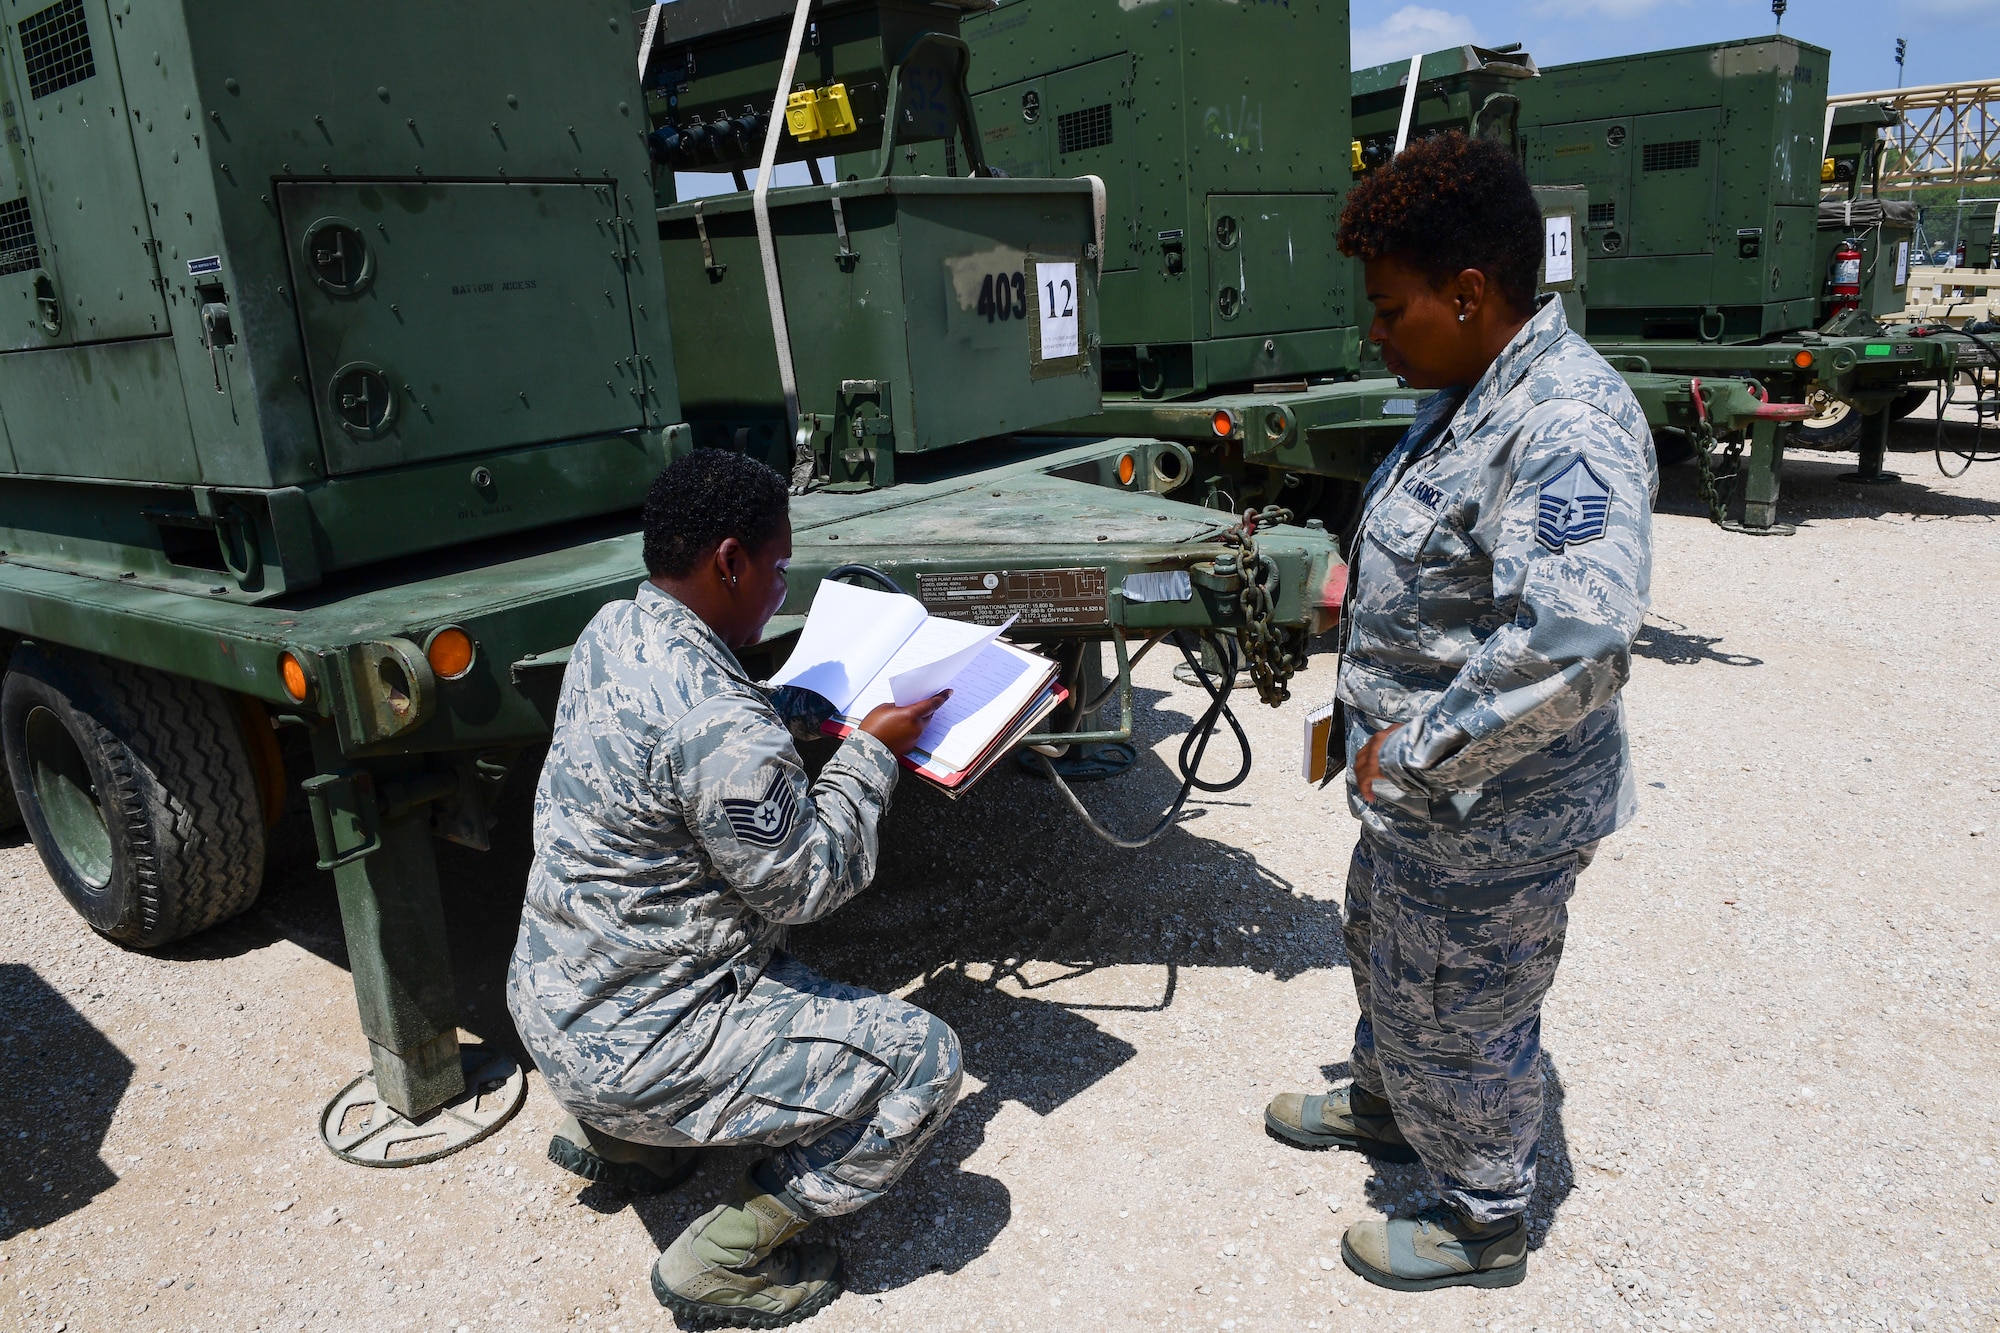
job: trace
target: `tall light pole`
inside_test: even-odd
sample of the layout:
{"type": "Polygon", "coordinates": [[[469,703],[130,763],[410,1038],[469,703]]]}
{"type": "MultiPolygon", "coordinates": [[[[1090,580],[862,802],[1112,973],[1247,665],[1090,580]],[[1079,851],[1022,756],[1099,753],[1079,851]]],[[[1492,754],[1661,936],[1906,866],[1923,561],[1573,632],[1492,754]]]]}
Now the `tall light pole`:
{"type": "Polygon", "coordinates": [[[1898,67],[1897,88],[1902,87],[1907,47],[1907,41],[1899,37],[1895,44],[1895,61],[1898,67]]]}
{"type": "Polygon", "coordinates": [[[1787,0],[1771,0],[1771,8],[1776,20],[1777,31],[1782,31],[1782,21],[1788,7],[1787,0]]]}

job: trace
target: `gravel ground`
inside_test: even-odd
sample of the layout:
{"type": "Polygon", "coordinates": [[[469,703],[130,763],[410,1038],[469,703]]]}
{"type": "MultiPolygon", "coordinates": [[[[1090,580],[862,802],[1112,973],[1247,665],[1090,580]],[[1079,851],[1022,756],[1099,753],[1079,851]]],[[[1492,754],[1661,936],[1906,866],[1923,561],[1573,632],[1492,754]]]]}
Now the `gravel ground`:
{"type": "MultiPolygon", "coordinates": [[[[837,1225],[853,1287],[814,1327],[842,1329],[1339,1328],[2000,1329],[1993,1237],[2000,1229],[1996,832],[2000,827],[2000,697],[1992,675],[2000,601],[2000,466],[1942,480],[1927,454],[1903,453],[1904,485],[1856,490],[1834,482],[1851,458],[1792,463],[1783,508],[1802,528],[1794,539],[1731,537],[1696,518],[1690,469],[1670,472],[1659,524],[1656,598],[1628,694],[1646,808],[1583,879],[1546,1023],[1548,1105],[1529,1279],[1512,1291],[1401,1296],[1363,1286],[1337,1260],[1344,1224],[1425,1201],[1416,1170],[1282,1148],[1260,1129],[1266,1098],[1342,1077],[1354,1003],[1339,936],[1342,873],[1354,832],[1342,803],[1296,778],[1299,713],[1331,690],[1332,659],[1317,657],[1286,710],[1245,709],[1260,762],[1247,785],[1194,806],[1179,829],[1145,854],[1117,853],[1087,838],[1041,783],[1004,771],[962,804],[906,786],[886,827],[879,885],[835,920],[797,933],[795,950],[829,973],[910,996],[959,1028],[969,1069],[966,1098],[930,1156],[879,1208],[837,1225]]],[[[748,1159],[720,1153],[677,1195],[633,1200],[565,1176],[542,1156],[558,1112],[535,1080],[523,1112],[495,1138],[435,1165],[381,1172],[340,1165],[316,1140],[316,1112],[363,1061],[334,902],[295,813],[259,906],[243,919],[159,956],[123,952],[96,937],[62,904],[27,845],[0,848],[0,1068],[0,1326],[36,1330],[667,1329],[646,1285],[649,1259],[748,1159]]],[[[495,854],[446,853],[443,867],[468,1039],[513,1043],[499,995],[527,854],[519,818],[495,854]]],[[[1139,774],[1086,793],[1109,817],[1136,828],[1166,799],[1172,739],[1196,711],[1193,693],[1149,661],[1139,702],[1153,756],[1139,774]]]]}

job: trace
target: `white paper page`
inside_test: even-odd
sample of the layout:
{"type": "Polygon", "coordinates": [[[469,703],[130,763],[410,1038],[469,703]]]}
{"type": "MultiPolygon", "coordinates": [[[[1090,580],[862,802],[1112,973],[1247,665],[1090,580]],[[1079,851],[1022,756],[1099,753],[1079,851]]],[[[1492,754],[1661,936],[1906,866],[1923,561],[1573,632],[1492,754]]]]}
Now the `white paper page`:
{"type": "Polygon", "coordinates": [[[1546,235],[1545,250],[1545,282],[1550,285],[1571,281],[1574,275],[1573,256],[1571,248],[1572,235],[1570,215],[1544,217],[1546,235]]]}
{"type": "Polygon", "coordinates": [[[929,699],[943,689],[991,643],[1017,620],[1015,615],[999,626],[987,627],[934,617],[906,642],[882,673],[888,680],[891,697],[899,707],[929,699]]]}
{"type": "Polygon", "coordinates": [[[946,770],[962,771],[971,765],[1014,716],[1031,700],[1046,678],[1047,661],[997,640],[988,646],[952,683],[953,695],[938,712],[919,739],[917,748],[946,770]]]}
{"type": "Polygon", "coordinates": [[[1036,263],[1040,306],[1040,356],[1044,361],[1076,356],[1080,353],[1078,278],[1077,264],[1072,263],[1036,263]]]}
{"type": "Polygon", "coordinates": [[[771,678],[772,685],[791,685],[811,690],[827,698],[839,713],[848,714],[861,691],[924,624],[929,616],[920,602],[908,597],[826,580],[819,585],[798,645],[783,668],[771,678]]]}

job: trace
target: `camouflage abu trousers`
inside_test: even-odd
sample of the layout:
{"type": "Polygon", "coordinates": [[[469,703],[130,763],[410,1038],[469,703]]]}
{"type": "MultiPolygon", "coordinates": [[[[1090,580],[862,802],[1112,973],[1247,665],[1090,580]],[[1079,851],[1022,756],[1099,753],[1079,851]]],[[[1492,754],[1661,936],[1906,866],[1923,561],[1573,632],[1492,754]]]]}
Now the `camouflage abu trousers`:
{"type": "Polygon", "coordinates": [[[772,1167],[779,1182],[816,1218],[856,1212],[882,1195],[911,1166],[950,1115],[962,1081],[960,1042],[944,1021],[902,1000],[823,978],[788,955],[777,953],[747,994],[734,999],[703,1059],[739,1066],[698,1071],[712,1092],[670,1121],[633,1134],[631,1126],[604,1125],[607,1132],[664,1146],[718,1147],[747,1144],[773,1147],[772,1167]]]}
{"type": "Polygon", "coordinates": [[[1348,877],[1344,937],[1360,1010],[1351,1062],[1355,1085],[1390,1100],[1397,1123],[1432,1176],[1443,1200],[1478,1222],[1492,1221],[1525,1211],[1534,1188],[1536,1151],[1542,1119],[1540,1012],[1561,955],[1575,879],[1595,853],[1596,844],[1543,862],[1490,870],[1448,868],[1407,857],[1363,836],[1354,850],[1348,877]]]}

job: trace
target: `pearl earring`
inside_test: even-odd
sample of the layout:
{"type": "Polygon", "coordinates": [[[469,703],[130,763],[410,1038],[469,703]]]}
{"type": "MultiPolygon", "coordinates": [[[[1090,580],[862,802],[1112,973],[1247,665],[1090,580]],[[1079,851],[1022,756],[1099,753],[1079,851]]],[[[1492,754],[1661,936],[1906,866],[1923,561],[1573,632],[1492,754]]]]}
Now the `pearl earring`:
{"type": "Polygon", "coordinates": [[[1467,313],[1461,312],[1457,317],[1460,323],[1466,322],[1468,317],[1467,313]]]}

